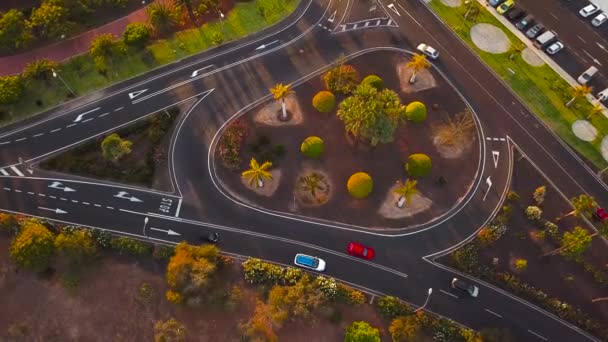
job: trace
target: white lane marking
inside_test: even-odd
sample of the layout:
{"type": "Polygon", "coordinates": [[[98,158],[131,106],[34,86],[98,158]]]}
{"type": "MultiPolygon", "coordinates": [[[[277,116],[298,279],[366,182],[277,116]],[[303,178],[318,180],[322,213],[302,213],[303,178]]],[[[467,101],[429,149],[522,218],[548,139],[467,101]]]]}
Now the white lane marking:
{"type": "Polygon", "coordinates": [[[0,168],[0,173],[1,173],[5,176],[9,176],[10,174],[6,171],[4,169],[0,168]]]}
{"type": "Polygon", "coordinates": [[[24,138],[20,138],[15,140],[15,142],[19,142],[27,139],[25,136],[24,138]]]}
{"type": "Polygon", "coordinates": [[[459,298],[459,297],[451,293],[445,291],[441,289],[439,291],[454,298],[459,298]]]}
{"type": "MultiPolygon", "coordinates": [[[[202,68],[196,70],[192,72],[191,76],[189,77],[194,77],[198,76],[199,72],[205,70],[214,66],[214,64],[212,64],[207,66],[206,66],[202,68]]],[[[321,26],[320,22],[319,25],[320,26],[321,26]]]]}
{"type": "Polygon", "coordinates": [[[84,116],[88,114],[96,111],[100,109],[100,107],[98,107],[94,109],[78,115],[73,122],[78,122],[82,120],[84,116]]]}
{"type": "Polygon", "coordinates": [[[144,90],[140,90],[128,93],[129,98],[132,99],[133,99],[138,96],[147,91],[149,90],[147,89],[142,89],[144,90]]]}
{"type": "Polygon", "coordinates": [[[36,138],[41,136],[45,134],[46,133],[39,133],[32,136],[35,138],[36,138]]]}
{"type": "Polygon", "coordinates": [[[55,196],[49,195],[49,198],[56,199],[58,198],[55,196]]]}
{"type": "Polygon", "coordinates": [[[177,208],[176,210],[175,217],[178,217],[180,212],[182,203],[182,199],[180,198],[178,202],[177,208]]]}
{"type": "Polygon", "coordinates": [[[90,203],[88,202],[84,202],[83,200],[82,204],[86,205],[90,205],[90,203]]]}
{"type": "Polygon", "coordinates": [[[0,145],[3,145],[11,143],[11,141],[7,141],[3,142],[0,142],[0,145]]]}
{"type": "Polygon", "coordinates": [[[106,206],[107,209],[114,210],[115,208],[110,206],[106,206]]]}
{"type": "MultiPolygon", "coordinates": [[[[105,116],[109,114],[109,112],[105,112],[107,113],[104,113],[98,116],[101,117],[105,116]]],[[[114,111],[116,111],[120,109],[125,108],[123,107],[120,108],[114,111]]]]}
{"type": "Polygon", "coordinates": [[[587,56],[593,60],[594,59],[595,59],[592,55],[585,50],[583,48],[583,51],[587,56]]]}
{"type": "Polygon", "coordinates": [[[401,16],[401,15],[397,9],[395,7],[394,3],[390,3],[392,4],[387,5],[387,8],[391,9],[394,12],[399,16],[401,16]]]}
{"type": "Polygon", "coordinates": [[[545,341],[549,340],[548,339],[537,333],[529,329],[528,328],[528,332],[532,334],[545,341]]]}
{"type": "Polygon", "coordinates": [[[17,189],[13,190],[18,193],[21,193],[22,191],[17,189]]]}
{"type": "Polygon", "coordinates": [[[582,41],[583,43],[587,43],[586,42],[581,36],[577,35],[578,39],[582,41]]]}
{"type": "Polygon", "coordinates": [[[38,196],[42,197],[46,197],[46,195],[41,193],[38,193],[38,196]]]}
{"type": "MultiPolygon", "coordinates": [[[[120,107],[116,109],[114,109],[114,112],[124,109],[124,107],[120,107]]],[[[100,117],[109,114],[107,113],[100,115],[100,117]]]]}
{"type": "Polygon", "coordinates": [[[11,191],[11,189],[6,187],[4,187],[4,190],[9,191],[11,191]]]}
{"type": "Polygon", "coordinates": [[[279,40],[275,40],[266,44],[263,44],[255,48],[255,50],[260,50],[264,49],[269,46],[271,45],[279,42],[279,40]]]}
{"type": "Polygon", "coordinates": [[[63,201],[67,201],[67,198],[60,197],[59,199],[63,201]]]}
{"type": "Polygon", "coordinates": [[[34,193],[33,192],[29,192],[28,190],[27,194],[30,195],[34,195],[34,193]]]}
{"type": "Polygon", "coordinates": [[[71,200],[71,202],[75,203],[79,203],[79,201],[77,200],[71,200]]]}
{"type": "Polygon", "coordinates": [[[85,123],[93,120],[95,118],[90,118],[83,120],[82,123],[85,123]]]}
{"type": "Polygon", "coordinates": [[[56,128],[58,129],[51,130],[50,133],[54,133],[59,131],[63,128],[56,128]]]}
{"type": "Polygon", "coordinates": [[[493,315],[498,316],[496,317],[502,318],[502,316],[493,311],[492,311],[488,309],[483,309],[493,315]]]}
{"type": "Polygon", "coordinates": [[[558,17],[554,14],[551,12],[549,12],[549,15],[553,17],[555,19],[559,21],[558,17]]]}
{"type": "Polygon", "coordinates": [[[71,124],[66,126],[66,128],[69,128],[77,125],[77,123],[73,123],[71,124]]]}
{"type": "Polygon", "coordinates": [[[17,167],[13,166],[12,166],[9,168],[19,176],[22,177],[24,177],[24,175],[17,167]]]}
{"type": "Polygon", "coordinates": [[[330,17],[331,18],[329,18],[326,20],[330,22],[333,23],[335,19],[337,14],[337,10],[334,10],[334,11],[330,17]]]}
{"type": "Polygon", "coordinates": [[[102,206],[98,204],[94,204],[95,207],[100,207],[102,206]]]}

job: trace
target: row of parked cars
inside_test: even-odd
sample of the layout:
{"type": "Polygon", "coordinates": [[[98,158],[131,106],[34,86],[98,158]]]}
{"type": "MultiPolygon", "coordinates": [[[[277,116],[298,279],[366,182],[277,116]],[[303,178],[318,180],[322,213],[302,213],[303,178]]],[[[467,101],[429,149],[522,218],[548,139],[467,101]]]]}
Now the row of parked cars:
{"type": "Polygon", "coordinates": [[[587,18],[599,12],[591,21],[591,24],[596,27],[600,26],[607,21],[608,21],[608,14],[605,12],[600,12],[600,8],[598,5],[591,3],[580,10],[579,13],[583,18],[587,18]]]}

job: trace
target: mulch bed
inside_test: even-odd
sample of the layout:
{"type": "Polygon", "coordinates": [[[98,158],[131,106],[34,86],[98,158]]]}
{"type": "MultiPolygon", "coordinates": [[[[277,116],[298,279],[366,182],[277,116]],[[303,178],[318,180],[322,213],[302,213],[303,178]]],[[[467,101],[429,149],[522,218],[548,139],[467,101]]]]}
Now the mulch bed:
{"type": "MultiPolygon", "coordinates": [[[[319,113],[312,107],[311,98],[324,87],[320,77],[315,77],[295,88],[304,118],[304,123],[300,125],[273,127],[253,123],[252,117],[265,103],[253,108],[241,118],[249,127],[242,154],[242,166],[237,172],[225,168],[216,152],[217,174],[229,191],[242,200],[267,209],[369,227],[405,227],[426,222],[443,214],[451,208],[465,195],[473,181],[479,158],[479,146],[477,142],[459,159],[442,159],[432,143],[431,127],[448,114],[452,115],[465,109],[465,105],[455,91],[438,74],[432,72],[438,83],[436,88],[410,94],[403,94],[400,90],[399,80],[396,71],[396,65],[405,61],[405,57],[397,53],[385,51],[364,55],[348,62],[358,70],[362,78],[370,74],[376,74],[384,80],[385,87],[397,91],[404,104],[417,100],[426,104],[428,109],[427,121],[419,124],[409,122],[396,130],[394,143],[375,146],[354,142],[346,135],[343,124],[336,115],[336,110],[329,113],[319,113]],[[381,217],[377,212],[389,189],[398,180],[408,178],[403,166],[408,156],[414,153],[424,153],[431,157],[433,164],[431,174],[418,182],[419,191],[434,202],[429,210],[406,219],[392,220],[381,217]],[[269,146],[285,145],[285,154],[275,160],[275,166],[281,168],[283,176],[277,192],[270,198],[263,198],[241,186],[240,171],[245,170],[250,159],[254,155],[248,147],[260,137],[267,136],[270,140],[269,146]],[[324,170],[330,175],[334,190],[329,203],[315,208],[305,208],[295,203],[293,191],[298,173],[306,166],[324,170]],[[351,174],[359,171],[370,173],[374,182],[374,189],[368,198],[361,200],[353,199],[346,190],[346,183],[351,174]],[[320,136],[325,141],[325,151],[320,159],[314,160],[304,157],[300,152],[300,144],[307,136],[320,136]],[[441,176],[447,178],[447,184],[439,185],[436,180],[441,176]],[[434,109],[432,104],[437,104],[438,108],[434,109]]],[[[344,98],[338,96],[337,103],[344,98]]]]}

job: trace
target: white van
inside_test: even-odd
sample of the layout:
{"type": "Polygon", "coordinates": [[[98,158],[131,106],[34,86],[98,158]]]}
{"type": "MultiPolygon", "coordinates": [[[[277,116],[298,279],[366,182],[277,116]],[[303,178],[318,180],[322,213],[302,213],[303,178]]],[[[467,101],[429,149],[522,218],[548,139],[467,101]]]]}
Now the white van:
{"type": "Polygon", "coordinates": [[[591,66],[583,73],[578,77],[577,81],[581,84],[583,85],[587,83],[593,76],[598,70],[595,66],[591,66]]]}
{"type": "Polygon", "coordinates": [[[534,42],[534,45],[538,48],[542,48],[553,42],[557,37],[556,33],[553,31],[547,31],[538,36],[534,42]]]}

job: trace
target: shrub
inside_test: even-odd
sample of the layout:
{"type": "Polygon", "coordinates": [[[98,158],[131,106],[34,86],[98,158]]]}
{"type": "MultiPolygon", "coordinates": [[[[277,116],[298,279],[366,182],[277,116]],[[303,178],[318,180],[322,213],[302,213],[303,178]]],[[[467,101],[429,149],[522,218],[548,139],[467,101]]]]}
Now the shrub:
{"type": "Polygon", "coordinates": [[[383,81],[379,76],[375,75],[368,75],[363,79],[361,83],[363,84],[367,84],[379,90],[380,90],[385,87],[383,81]]]}
{"type": "Polygon", "coordinates": [[[490,245],[494,242],[496,241],[495,235],[492,229],[488,227],[484,227],[477,233],[477,237],[479,242],[482,246],[486,247],[490,245]]]}
{"type": "Polygon", "coordinates": [[[242,144],[247,132],[247,127],[245,122],[241,120],[237,120],[231,124],[230,124],[222,136],[218,144],[219,156],[224,166],[232,170],[236,170],[239,169],[242,161],[241,154],[242,144]]]}
{"type": "Polygon", "coordinates": [[[350,65],[342,64],[331,69],[323,76],[323,80],[327,89],[335,93],[346,94],[352,92],[355,88],[359,82],[359,75],[355,68],[350,65]]]}
{"type": "Polygon", "coordinates": [[[324,143],[322,139],[316,136],[310,136],[303,141],[301,145],[301,152],[306,156],[312,158],[318,158],[324,151],[324,143]]]}
{"type": "Polygon", "coordinates": [[[544,201],[546,193],[546,186],[541,186],[537,188],[536,188],[533,194],[533,198],[537,205],[541,205],[544,201]]]}
{"type": "Polygon", "coordinates": [[[167,266],[166,278],[169,289],[168,298],[178,293],[181,298],[189,304],[200,304],[207,293],[212,279],[216,273],[218,268],[219,250],[215,245],[209,244],[198,246],[192,246],[182,241],[175,249],[175,254],[170,260],[167,266]]]}
{"type": "Polygon", "coordinates": [[[119,254],[124,255],[142,256],[152,254],[152,246],[144,242],[127,237],[123,236],[119,237],[113,237],[111,241],[111,245],[112,249],[116,250],[119,254]]]}
{"type": "Polygon", "coordinates": [[[518,202],[520,199],[520,197],[518,193],[512,190],[508,192],[507,199],[512,202],[518,202]]]}
{"type": "Polygon", "coordinates": [[[46,227],[33,220],[29,220],[23,222],[19,233],[11,243],[10,248],[10,256],[18,266],[37,272],[41,272],[47,268],[54,251],[54,235],[46,227]]]}
{"type": "Polygon", "coordinates": [[[534,221],[539,221],[542,215],[542,211],[539,207],[535,206],[529,206],[525,209],[525,213],[528,219],[534,221]]]}
{"type": "Polygon", "coordinates": [[[432,166],[432,163],[430,157],[424,154],[413,154],[409,156],[407,161],[405,165],[405,169],[408,174],[412,177],[423,177],[429,174],[432,166]]]}
{"type": "Polygon", "coordinates": [[[362,172],[358,172],[352,175],[351,175],[347,182],[347,188],[350,195],[358,199],[366,198],[371,192],[373,188],[373,181],[370,175],[366,173],[362,172]]]}
{"type": "Polygon", "coordinates": [[[328,278],[322,276],[318,276],[315,281],[315,285],[324,296],[329,299],[333,299],[337,297],[338,293],[338,285],[335,279],[330,277],[328,278]]]}
{"type": "Polygon", "coordinates": [[[353,305],[360,305],[365,303],[365,295],[361,292],[350,287],[342,284],[338,284],[337,293],[337,299],[345,303],[353,305]]]}
{"type": "Polygon", "coordinates": [[[244,272],[245,281],[251,284],[282,285],[294,285],[303,275],[301,270],[290,267],[284,268],[280,266],[262,261],[259,259],[253,258],[249,258],[242,264],[244,272]]]}
{"type": "Polygon", "coordinates": [[[148,26],[144,23],[140,23],[134,22],[136,23],[131,23],[127,25],[123,34],[123,42],[130,46],[134,46],[141,47],[145,45],[148,41],[150,37],[150,30],[148,26]]]}
{"type": "Polygon", "coordinates": [[[523,270],[527,268],[528,262],[526,259],[516,259],[515,262],[515,268],[518,270],[523,270]]]}
{"type": "Polygon", "coordinates": [[[98,229],[94,229],[91,233],[92,236],[95,241],[100,248],[107,249],[112,248],[112,236],[109,231],[98,229]]]}
{"type": "Polygon", "coordinates": [[[368,323],[364,321],[359,321],[357,322],[353,322],[346,330],[345,335],[344,342],[381,342],[379,329],[373,327],[368,323]]]}
{"type": "Polygon", "coordinates": [[[175,248],[172,246],[168,246],[155,244],[154,246],[152,255],[154,259],[161,260],[169,260],[175,253],[175,248]]]}
{"type": "Polygon", "coordinates": [[[377,302],[377,306],[379,310],[381,315],[387,318],[391,319],[400,316],[408,315],[411,311],[409,306],[396,297],[390,296],[386,296],[381,298],[377,302]]]}
{"type": "Polygon", "coordinates": [[[427,109],[425,104],[421,102],[417,101],[412,101],[414,102],[409,103],[406,108],[406,115],[408,119],[409,120],[415,123],[419,123],[424,121],[426,119],[427,113],[427,109]]]}
{"type": "Polygon", "coordinates": [[[27,64],[22,73],[22,77],[27,80],[49,80],[52,74],[52,70],[58,68],[58,64],[52,60],[46,59],[40,59],[27,64]]]}
{"type": "Polygon", "coordinates": [[[550,221],[546,221],[544,224],[544,231],[550,236],[554,238],[558,236],[558,225],[550,221]]]}
{"type": "Polygon", "coordinates": [[[325,113],[330,112],[334,109],[335,105],[335,96],[332,92],[323,90],[319,92],[313,97],[312,102],[313,107],[320,112],[325,113]]]}
{"type": "Polygon", "coordinates": [[[5,213],[0,213],[0,231],[5,231],[10,233],[13,234],[17,233],[19,229],[19,225],[17,219],[13,215],[5,213]]]}
{"type": "Polygon", "coordinates": [[[106,159],[111,161],[116,162],[124,156],[131,153],[132,142],[128,140],[121,138],[117,133],[113,133],[104,138],[101,144],[102,155],[106,159]]]}

